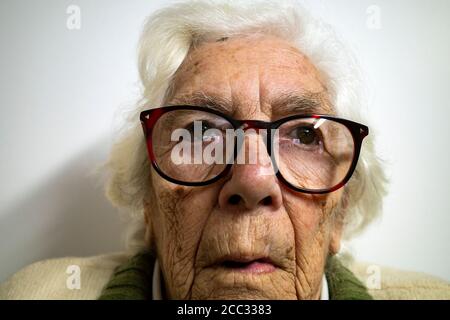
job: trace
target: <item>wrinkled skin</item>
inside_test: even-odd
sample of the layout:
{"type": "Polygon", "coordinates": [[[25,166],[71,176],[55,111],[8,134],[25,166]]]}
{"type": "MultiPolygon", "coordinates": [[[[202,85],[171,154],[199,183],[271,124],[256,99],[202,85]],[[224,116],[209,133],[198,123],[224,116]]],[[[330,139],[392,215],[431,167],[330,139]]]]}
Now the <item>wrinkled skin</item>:
{"type": "MultiPolygon", "coordinates": [[[[342,189],[325,195],[312,195],[294,192],[279,182],[274,174],[269,174],[258,164],[235,164],[228,176],[211,185],[200,187],[185,187],[168,182],[152,170],[152,190],[144,202],[147,225],[147,237],[155,248],[162,268],[168,299],[316,299],[320,297],[321,282],[327,256],[338,252],[342,227],[342,210],[334,210],[343,198],[342,189]],[[270,259],[276,268],[270,272],[235,272],[219,266],[222,258],[231,256],[253,258],[265,257],[270,259]]],[[[289,92],[306,95],[312,93],[320,97],[320,109],[316,112],[332,114],[325,86],[318,71],[303,54],[287,42],[268,36],[234,37],[224,41],[203,43],[190,51],[186,59],[176,73],[173,92],[165,104],[196,104],[185,97],[191,93],[201,91],[233,100],[233,107],[229,114],[238,119],[274,120],[287,115],[272,109],[271,100],[281,93],[289,92]]]]}

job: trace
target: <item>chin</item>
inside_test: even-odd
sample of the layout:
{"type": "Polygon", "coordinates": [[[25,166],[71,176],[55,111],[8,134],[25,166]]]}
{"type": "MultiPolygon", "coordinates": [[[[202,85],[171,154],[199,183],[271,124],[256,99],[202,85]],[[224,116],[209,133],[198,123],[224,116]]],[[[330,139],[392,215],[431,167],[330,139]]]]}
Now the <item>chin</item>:
{"type": "Polygon", "coordinates": [[[282,269],[276,268],[268,272],[259,272],[255,273],[246,271],[221,268],[207,268],[197,275],[198,286],[194,284],[192,293],[192,299],[221,300],[280,300],[297,299],[293,276],[282,269]],[[284,287],[284,291],[279,289],[284,287]]]}

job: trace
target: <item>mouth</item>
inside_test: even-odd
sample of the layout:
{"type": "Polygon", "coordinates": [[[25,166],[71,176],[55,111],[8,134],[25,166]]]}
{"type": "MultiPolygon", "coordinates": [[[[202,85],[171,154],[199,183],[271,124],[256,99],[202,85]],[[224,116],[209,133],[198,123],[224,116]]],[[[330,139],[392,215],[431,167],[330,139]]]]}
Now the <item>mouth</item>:
{"type": "Polygon", "coordinates": [[[217,265],[218,266],[226,270],[234,272],[248,273],[253,274],[261,274],[275,272],[276,268],[275,264],[268,258],[256,258],[258,259],[251,258],[247,259],[228,257],[224,257],[226,258],[221,259],[217,265]]]}

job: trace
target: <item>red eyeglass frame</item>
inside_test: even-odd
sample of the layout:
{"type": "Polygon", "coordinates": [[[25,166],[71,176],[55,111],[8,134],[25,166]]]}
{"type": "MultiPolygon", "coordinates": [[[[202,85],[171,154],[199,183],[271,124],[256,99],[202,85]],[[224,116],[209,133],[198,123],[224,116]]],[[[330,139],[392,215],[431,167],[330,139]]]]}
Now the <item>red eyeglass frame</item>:
{"type": "MultiPolygon", "coordinates": [[[[352,163],[346,176],[337,184],[331,188],[321,189],[310,189],[300,188],[293,185],[284,178],[278,169],[276,175],[279,180],[294,191],[312,194],[323,194],[335,191],[343,187],[349,180],[353,174],[358,162],[359,157],[363,140],[369,133],[369,128],[365,125],[349,120],[329,115],[315,114],[290,116],[271,122],[255,120],[237,120],[219,111],[205,107],[189,105],[173,105],[142,111],[140,114],[140,120],[144,133],[149,157],[152,165],[156,172],[165,179],[176,184],[188,186],[203,186],[211,184],[226,176],[234,163],[227,164],[223,171],[218,175],[210,180],[199,182],[186,182],[175,179],[165,174],[158,165],[153,151],[152,134],[154,126],[161,116],[166,113],[178,110],[194,110],[211,113],[219,116],[230,122],[235,130],[244,127],[244,130],[251,129],[276,129],[288,121],[305,118],[309,118],[324,119],[334,121],[344,125],[350,132],[353,138],[354,148],[352,163]]],[[[272,143],[271,135],[268,135],[267,147],[267,151],[270,157],[272,143]]],[[[237,155],[237,151],[235,148],[234,159],[237,155]]],[[[278,164],[274,163],[275,167],[278,164]]]]}

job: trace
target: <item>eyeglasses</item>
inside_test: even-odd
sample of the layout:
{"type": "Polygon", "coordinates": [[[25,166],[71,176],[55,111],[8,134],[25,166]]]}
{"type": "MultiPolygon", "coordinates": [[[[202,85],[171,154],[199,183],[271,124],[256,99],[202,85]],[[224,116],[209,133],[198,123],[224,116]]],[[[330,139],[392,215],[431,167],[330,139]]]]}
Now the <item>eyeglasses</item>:
{"type": "Polygon", "coordinates": [[[252,120],[237,120],[216,110],[198,106],[181,105],[152,109],[141,112],[140,119],[146,140],[148,153],[153,167],[160,176],[173,183],[189,186],[202,186],[214,183],[228,174],[232,166],[240,160],[248,161],[246,157],[241,157],[245,152],[256,148],[243,148],[244,143],[248,141],[248,131],[257,129],[259,135],[262,131],[264,143],[266,158],[270,157],[271,171],[284,184],[296,191],[312,194],[322,194],[332,192],[344,186],[351,177],[356,167],[363,139],[369,134],[368,126],[348,120],[328,115],[294,115],[271,122],[252,120]]]}

